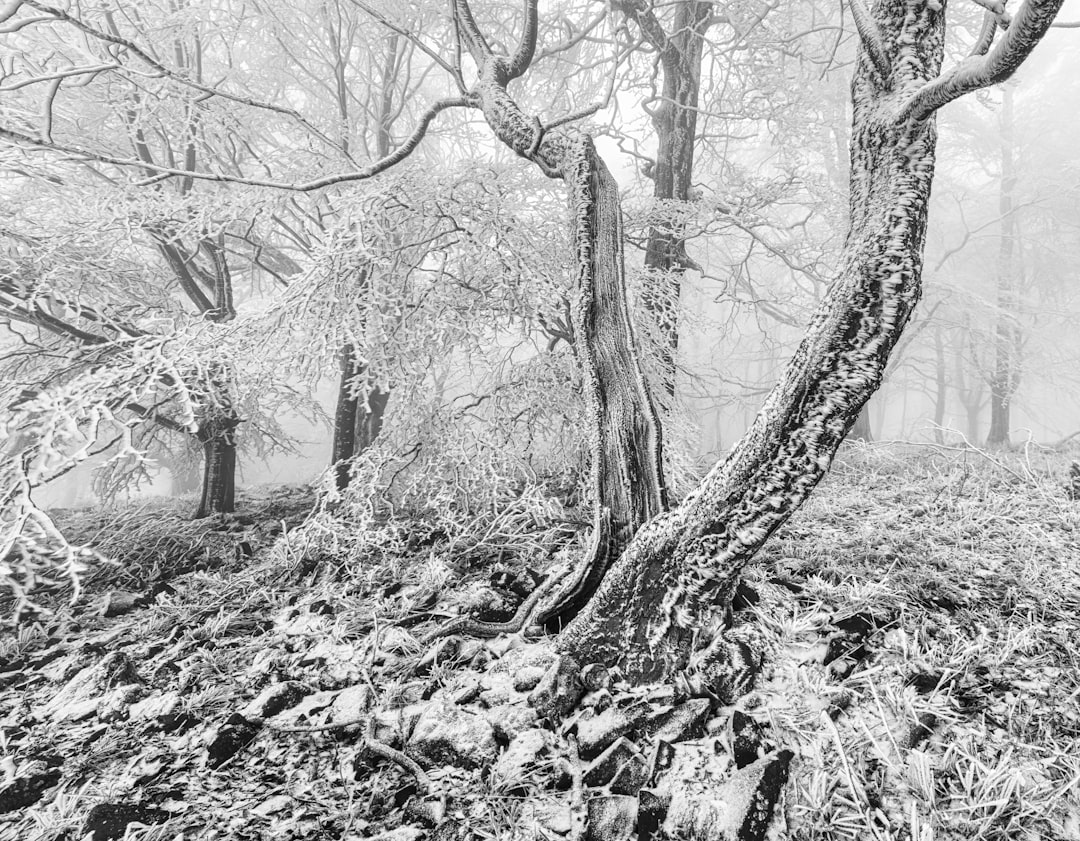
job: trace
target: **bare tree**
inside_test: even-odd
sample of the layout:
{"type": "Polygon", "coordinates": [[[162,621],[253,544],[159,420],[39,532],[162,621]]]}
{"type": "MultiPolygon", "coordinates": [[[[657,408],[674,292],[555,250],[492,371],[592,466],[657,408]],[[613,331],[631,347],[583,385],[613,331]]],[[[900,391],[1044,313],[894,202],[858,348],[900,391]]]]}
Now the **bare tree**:
{"type": "MultiPolygon", "coordinates": [[[[309,190],[372,176],[396,164],[413,150],[436,115],[449,107],[479,108],[498,140],[568,188],[577,292],[571,311],[590,424],[595,525],[592,548],[540,612],[542,619],[571,619],[556,644],[583,660],[617,663],[630,680],[646,680],[681,672],[718,692],[735,688],[753,655],[742,641],[725,636],[721,621],[743,567],[813,491],[867,400],[879,385],[920,294],[927,211],[935,160],[935,111],[958,97],[1006,79],[1026,59],[1050,26],[1062,0],[1027,0],[1010,20],[1000,8],[988,12],[971,57],[942,73],[945,20],[944,4],[880,0],[870,12],[857,0],[851,6],[861,45],[853,83],[849,227],[836,274],[792,359],[744,437],[679,506],[669,510],[660,469],[661,436],[632,331],[625,287],[621,217],[616,186],[587,132],[569,125],[576,114],[546,123],[525,111],[508,91],[509,83],[525,76],[536,54],[539,20],[537,0],[525,0],[521,35],[512,51],[503,52],[484,33],[466,0],[453,0],[458,47],[450,59],[431,55],[455,80],[459,95],[432,104],[409,139],[387,157],[349,173],[292,183],[157,166],[157,174],[309,190]],[[477,76],[467,85],[459,60],[462,52],[471,56],[477,76]]],[[[119,164],[128,161],[3,128],[0,136],[18,144],[84,154],[119,164]]]]}

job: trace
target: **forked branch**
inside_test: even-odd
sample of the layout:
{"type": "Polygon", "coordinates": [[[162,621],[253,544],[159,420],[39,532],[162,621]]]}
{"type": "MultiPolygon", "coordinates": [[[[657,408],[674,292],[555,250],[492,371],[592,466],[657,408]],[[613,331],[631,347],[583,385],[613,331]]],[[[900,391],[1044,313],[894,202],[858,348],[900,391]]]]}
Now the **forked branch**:
{"type": "Polygon", "coordinates": [[[881,82],[887,82],[891,74],[891,64],[885,51],[883,38],[876,23],[863,4],[862,0],[849,0],[849,6],[862,45],[881,82]]]}
{"type": "Polygon", "coordinates": [[[971,56],[925,85],[909,100],[898,115],[900,122],[925,120],[939,108],[965,94],[1007,80],[1025,60],[1046,33],[1063,4],[1063,0],[1025,0],[998,43],[984,55],[971,56]]]}
{"type": "Polygon", "coordinates": [[[522,35],[517,48],[510,62],[508,70],[508,79],[514,79],[520,77],[531,64],[536,49],[538,33],[538,5],[537,0],[524,0],[524,22],[522,35]]]}

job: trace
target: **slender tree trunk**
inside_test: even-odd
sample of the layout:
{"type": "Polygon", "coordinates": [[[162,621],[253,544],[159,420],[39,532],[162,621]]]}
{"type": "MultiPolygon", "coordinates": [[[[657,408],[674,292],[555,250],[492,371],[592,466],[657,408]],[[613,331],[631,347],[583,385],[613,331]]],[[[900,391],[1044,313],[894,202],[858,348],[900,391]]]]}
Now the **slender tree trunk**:
{"type": "Polygon", "coordinates": [[[976,404],[969,404],[965,406],[966,420],[966,432],[968,440],[973,442],[978,440],[980,432],[980,406],[976,404]]]}
{"type": "Polygon", "coordinates": [[[538,119],[528,117],[506,91],[512,68],[504,57],[493,55],[477,33],[468,6],[457,3],[463,33],[469,37],[479,64],[479,77],[473,91],[489,125],[501,141],[518,154],[536,163],[548,176],[564,180],[569,192],[569,214],[576,278],[571,317],[589,422],[591,458],[590,486],[594,503],[594,531],[589,555],[540,620],[557,624],[567,620],[589,600],[610,565],[641,526],[667,508],[667,493],[662,474],[662,438],[655,408],[646,384],[627,299],[623,245],[624,231],[617,183],[597,153],[591,137],[572,127],[544,132],[538,119]]]}
{"type": "MultiPolygon", "coordinates": [[[[372,445],[382,428],[389,393],[368,382],[368,370],[355,345],[347,344],[343,348],[334,427],[331,462],[334,467],[336,488],[343,491],[349,484],[353,459],[372,445]]],[[[398,76],[397,71],[401,58],[401,41],[398,33],[390,33],[387,38],[381,72],[380,89],[378,93],[375,132],[375,151],[377,160],[390,154],[392,144],[392,128],[395,117],[394,98],[398,76]]],[[[348,93],[344,76],[345,58],[339,54],[338,70],[336,74],[340,117],[344,127],[349,125],[348,93]]],[[[360,273],[357,281],[365,286],[371,282],[371,268],[360,273]]]]}
{"type": "Polygon", "coordinates": [[[936,326],[933,333],[935,356],[935,393],[933,422],[934,426],[934,440],[938,443],[943,443],[943,434],[942,429],[945,417],[947,400],[947,374],[944,342],[940,326],[936,326]]]}
{"type": "Polygon", "coordinates": [[[204,457],[202,491],[199,507],[194,515],[196,519],[218,514],[232,513],[235,509],[236,439],[235,431],[240,421],[232,414],[212,418],[201,424],[196,434],[203,447],[204,457]]]}
{"type": "MultiPolygon", "coordinates": [[[[636,21],[647,39],[658,49],[663,70],[663,79],[660,104],[650,114],[658,142],[656,161],[649,174],[654,182],[654,196],[660,213],[664,202],[688,202],[691,196],[702,57],[705,34],[712,20],[713,3],[700,0],[685,0],[676,4],[671,35],[665,33],[654,12],[639,0],[614,4],[636,21]]],[[[691,263],[686,252],[684,227],[674,218],[650,228],[644,263],[647,273],[643,302],[657,321],[661,338],[661,368],[665,387],[669,397],[674,395],[679,332],[680,298],[684,272],[691,263]]],[[[673,208],[673,216],[677,217],[681,209],[673,208]]]]}
{"type": "Polygon", "coordinates": [[[980,431],[980,413],[984,403],[983,390],[983,379],[980,375],[965,376],[964,340],[970,341],[971,329],[969,319],[965,313],[960,342],[954,355],[954,386],[957,397],[965,411],[965,434],[969,442],[979,441],[980,431]]]}
{"type": "MultiPolygon", "coordinates": [[[[688,669],[691,645],[715,626],[716,609],[728,606],[741,570],[774,531],[796,511],[826,471],[835,452],[883,376],[887,362],[921,292],[922,259],[936,136],[934,116],[922,121],[903,119],[904,93],[937,76],[943,51],[944,17],[928,5],[881,0],[873,10],[891,65],[891,85],[880,84],[864,50],[854,77],[850,220],[839,271],[789,366],[740,443],[676,509],[647,522],[607,574],[593,598],[558,638],[558,646],[587,662],[617,663],[630,680],[648,680],[688,669]]],[[[710,684],[730,678],[734,654],[721,633],[693,664],[699,678],[710,684]]]]}
{"type": "Polygon", "coordinates": [[[998,284],[997,295],[998,312],[995,333],[995,363],[990,382],[991,423],[986,442],[988,446],[1008,447],[1010,442],[1010,404],[1019,382],[1017,351],[1020,337],[1017,290],[1016,263],[1014,256],[1017,231],[1014,202],[1016,179],[1014,156],[1012,90],[1004,86],[1001,119],[1001,174],[999,198],[999,210],[1001,218],[1001,233],[997,271],[998,284]]]}
{"type": "Polygon", "coordinates": [[[347,344],[343,350],[341,360],[341,371],[335,415],[332,454],[337,489],[343,490],[348,486],[353,458],[371,446],[381,430],[390,393],[370,383],[364,384],[368,368],[360,359],[354,345],[347,344]]]}

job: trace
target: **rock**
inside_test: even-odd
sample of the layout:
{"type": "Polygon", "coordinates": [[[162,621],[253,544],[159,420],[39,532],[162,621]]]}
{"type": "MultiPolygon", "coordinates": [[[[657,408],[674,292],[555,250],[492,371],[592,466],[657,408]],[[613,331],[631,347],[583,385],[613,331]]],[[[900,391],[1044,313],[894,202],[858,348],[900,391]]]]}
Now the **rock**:
{"type": "Polygon", "coordinates": [[[119,651],[112,651],[97,663],[81,669],[73,676],[42,709],[42,715],[55,721],[79,720],[93,714],[106,690],[118,685],[142,683],[131,659],[119,651]]]}
{"type": "Polygon", "coordinates": [[[544,828],[558,835],[567,835],[573,830],[573,816],[569,804],[560,801],[555,803],[546,799],[533,804],[533,817],[544,828]]]}
{"type": "Polygon", "coordinates": [[[610,672],[607,667],[599,663],[593,663],[587,665],[582,669],[580,677],[581,683],[585,690],[591,692],[606,689],[611,685],[611,677],[610,672]]]}
{"type": "Polygon", "coordinates": [[[538,728],[531,728],[523,731],[516,736],[505,751],[499,757],[492,770],[492,778],[497,782],[504,784],[519,784],[541,763],[544,754],[548,753],[553,743],[553,736],[550,731],[538,728]]]}
{"type": "Polygon", "coordinates": [[[369,685],[363,684],[358,684],[341,689],[332,702],[330,709],[330,721],[342,721],[355,719],[370,708],[372,701],[372,691],[369,685]]]}
{"type": "Polygon", "coordinates": [[[687,785],[685,780],[679,780],[672,788],[672,798],[662,829],[670,836],[715,839],[719,841],[763,841],[781,792],[787,780],[788,771],[793,754],[789,751],[780,751],[734,772],[721,785],[703,788],[687,785]]]}
{"type": "Polygon", "coordinates": [[[670,743],[674,743],[703,737],[705,733],[705,726],[712,704],[708,698],[692,698],[672,710],[659,716],[648,723],[642,729],[642,735],[648,738],[658,738],[670,743]]]}
{"type": "Polygon", "coordinates": [[[661,841],[663,837],[662,827],[667,811],[667,798],[652,789],[641,789],[638,793],[638,804],[637,827],[639,841],[661,841]]]}
{"type": "Polygon", "coordinates": [[[131,705],[128,712],[130,720],[143,720],[155,718],[163,718],[173,713],[179,703],[179,696],[177,692],[172,691],[162,694],[155,694],[131,705]]]}
{"type": "Polygon", "coordinates": [[[535,709],[541,718],[560,718],[566,715],[576,704],[582,693],[578,680],[580,667],[576,660],[568,655],[560,654],[549,667],[536,687],[528,697],[528,703],[535,709]]]}
{"type": "Polygon", "coordinates": [[[613,794],[636,795],[645,783],[649,775],[650,765],[647,758],[635,744],[627,739],[621,737],[590,763],[584,773],[583,780],[586,786],[595,787],[607,786],[613,794]]]}
{"type": "Polygon", "coordinates": [[[527,692],[536,687],[545,674],[545,669],[537,666],[527,666],[516,671],[513,680],[513,687],[516,691],[523,692],[527,692]]]}
{"type": "Polygon", "coordinates": [[[595,757],[621,736],[642,725],[649,713],[650,708],[643,704],[635,704],[629,707],[621,708],[613,706],[593,714],[583,714],[577,724],[577,736],[581,755],[586,758],[595,757]]]}
{"type": "Polygon", "coordinates": [[[62,776],[58,769],[51,769],[27,776],[16,778],[6,785],[0,788],[0,814],[5,814],[13,811],[27,808],[37,802],[47,790],[57,784],[62,776]]]}
{"type": "Polygon", "coordinates": [[[660,780],[665,772],[672,767],[675,757],[675,747],[661,739],[655,743],[649,765],[649,785],[656,785],[660,780]]]}
{"type": "Polygon", "coordinates": [[[451,703],[459,705],[471,703],[479,697],[480,691],[480,677],[471,671],[457,673],[439,690],[439,694],[448,699],[451,703]]]}
{"type": "Polygon", "coordinates": [[[580,700],[580,706],[584,709],[589,709],[596,713],[602,712],[612,706],[614,699],[610,690],[606,688],[603,688],[595,691],[586,693],[580,700]]]}
{"type": "Polygon", "coordinates": [[[406,803],[405,810],[406,816],[429,826],[437,827],[443,823],[446,815],[445,802],[443,798],[436,796],[421,798],[413,797],[406,803]]]}
{"type": "Polygon", "coordinates": [[[146,596],[125,591],[113,591],[106,596],[100,611],[101,615],[105,617],[113,617],[123,615],[137,608],[148,604],[149,600],[146,596]]]}
{"type": "Polygon", "coordinates": [[[375,733],[376,739],[393,747],[402,747],[410,734],[423,715],[433,706],[433,702],[425,702],[392,709],[379,708],[371,712],[376,722],[375,733]]]}
{"type": "Polygon", "coordinates": [[[101,698],[97,708],[97,713],[100,720],[106,722],[116,721],[126,719],[129,715],[129,708],[142,692],[142,687],[137,684],[129,684],[116,688],[101,698]]]}
{"type": "Polygon", "coordinates": [[[510,675],[502,673],[488,673],[481,678],[480,685],[479,699],[483,705],[490,708],[509,703],[514,696],[520,697],[514,687],[514,681],[510,675]]]}
{"type": "Polygon", "coordinates": [[[92,833],[92,837],[86,841],[106,841],[123,838],[128,826],[133,823],[151,825],[163,823],[172,816],[166,811],[134,804],[112,803],[94,805],[88,813],[81,832],[80,839],[92,833]]]}
{"type": "Polygon", "coordinates": [[[218,768],[229,760],[254,739],[260,729],[258,724],[249,721],[239,714],[234,713],[223,725],[210,731],[207,735],[207,764],[212,768],[218,768]]]}
{"type": "Polygon", "coordinates": [[[538,718],[536,710],[523,704],[505,704],[486,710],[483,714],[485,718],[491,725],[497,739],[504,743],[508,743],[523,731],[534,726],[538,718]]]}
{"type": "Polygon", "coordinates": [[[249,722],[260,722],[296,705],[301,700],[312,692],[310,688],[297,681],[287,681],[267,686],[241,710],[240,714],[249,722]]]}
{"type": "Polygon", "coordinates": [[[428,705],[417,721],[407,741],[406,751],[423,767],[429,768],[444,765],[471,768],[485,765],[494,760],[498,749],[492,726],[481,716],[445,702],[438,702],[428,705]]]}
{"type": "MultiPolygon", "coordinates": [[[[738,841],[764,841],[768,827],[783,789],[787,782],[793,753],[788,750],[781,750],[772,757],[759,760],[764,764],[754,787],[751,805],[745,812],[743,822],[738,831],[738,841]]],[[[743,769],[739,773],[749,772],[756,764],[743,769]]]]}
{"type": "Polygon", "coordinates": [[[620,795],[594,797],[588,800],[588,825],[584,841],[625,841],[632,837],[638,810],[638,803],[635,797],[620,795]]]}
{"type": "Polygon", "coordinates": [[[736,767],[740,769],[746,767],[759,759],[760,753],[764,738],[764,731],[761,725],[743,712],[736,710],[731,717],[732,729],[732,752],[736,767]]]}
{"type": "Polygon", "coordinates": [[[484,651],[484,640],[480,639],[468,638],[460,641],[457,651],[457,658],[464,662],[470,662],[484,651]]]}

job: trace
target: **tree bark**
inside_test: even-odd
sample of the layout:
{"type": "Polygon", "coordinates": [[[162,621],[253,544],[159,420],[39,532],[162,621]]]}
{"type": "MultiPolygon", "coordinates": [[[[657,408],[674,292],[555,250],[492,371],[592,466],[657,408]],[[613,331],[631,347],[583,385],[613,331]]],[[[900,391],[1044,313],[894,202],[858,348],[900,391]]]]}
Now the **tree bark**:
{"type": "MultiPolygon", "coordinates": [[[[480,73],[472,93],[496,136],[513,151],[537,164],[545,173],[566,183],[569,193],[569,217],[576,274],[571,316],[589,423],[591,459],[590,487],[594,508],[594,532],[588,556],[540,618],[556,626],[570,619],[590,598],[611,564],[643,524],[667,508],[667,493],[662,474],[662,438],[657,416],[644,376],[627,299],[623,245],[623,225],[617,184],[597,153],[591,137],[575,128],[544,131],[538,120],[527,117],[506,91],[514,66],[503,56],[493,55],[476,34],[472,41],[480,73]]],[[[476,29],[466,4],[459,1],[458,8],[464,31],[476,29]]]]}
{"type": "MultiPolygon", "coordinates": [[[[381,430],[390,393],[370,383],[365,388],[360,385],[367,379],[368,369],[355,346],[348,342],[343,348],[335,418],[331,460],[338,490],[344,490],[350,482],[353,459],[371,446],[381,430]]],[[[381,70],[380,88],[377,97],[378,107],[374,117],[375,149],[377,160],[388,156],[393,144],[391,132],[395,118],[394,99],[401,56],[401,39],[397,33],[389,33],[381,70]]],[[[345,57],[340,57],[337,90],[340,117],[344,128],[349,126],[348,92],[343,75],[345,57]]],[[[358,283],[369,284],[371,268],[367,268],[359,276],[358,283]]]]}
{"type": "Polygon", "coordinates": [[[194,517],[198,519],[217,514],[232,513],[235,509],[236,439],[235,431],[240,420],[230,413],[204,421],[200,426],[196,434],[203,447],[204,457],[202,489],[200,503],[194,517]]]}
{"type": "MultiPolygon", "coordinates": [[[[655,163],[648,173],[653,180],[657,211],[664,202],[686,202],[690,200],[696,141],[696,129],[704,36],[712,21],[712,3],[699,0],[685,0],[676,5],[671,33],[667,35],[649,5],[639,0],[626,0],[614,5],[637,22],[643,34],[658,50],[663,73],[660,104],[649,113],[657,135],[658,147],[655,163]]],[[[686,251],[684,228],[677,221],[650,227],[644,262],[647,274],[642,302],[657,321],[661,337],[661,368],[664,384],[669,397],[675,394],[676,363],[679,337],[680,297],[684,273],[691,264],[686,251]]]]}
{"type": "Polygon", "coordinates": [[[935,393],[933,422],[934,426],[934,438],[937,443],[943,443],[943,426],[945,417],[947,401],[947,375],[945,350],[941,326],[936,326],[933,333],[933,338],[935,354],[935,393]]]}
{"type": "Polygon", "coordinates": [[[1001,227],[997,272],[997,312],[994,344],[995,354],[994,370],[989,382],[990,388],[991,421],[986,446],[1008,447],[1010,443],[1010,404],[1019,382],[1018,353],[1021,336],[1018,318],[1018,305],[1015,251],[1017,231],[1014,202],[1016,182],[1013,131],[1013,105],[1011,88],[1004,87],[1001,120],[1001,174],[999,194],[999,208],[1001,227]]]}
{"type": "MultiPolygon", "coordinates": [[[[938,75],[943,51],[944,15],[925,5],[882,0],[873,12],[891,68],[885,83],[865,49],[861,51],[852,90],[854,119],[851,145],[850,220],[839,271],[787,369],[740,443],[678,508],[646,523],[605,577],[595,596],[558,638],[558,646],[589,662],[615,663],[631,681],[653,680],[689,668],[691,648],[716,627],[717,610],[728,606],[742,568],[772,534],[799,507],[820,480],[866,401],[880,384],[889,357],[920,295],[923,248],[936,142],[935,117],[916,120],[901,117],[906,95],[938,75]]],[[[695,666],[721,679],[733,656],[722,634],[716,634],[695,666]]]]}
{"type": "Polygon", "coordinates": [[[355,456],[363,452],[373,444],[381,430],[390,393],[368,382],[365,387],[361,386],[367,377],[367,366],[361,359],[354,345],[348,343],[342,351],[340,377],[335,415],[332,454],[336,485],[339,490],[344,490],[350,482],[352,462],[355,456]]]}

